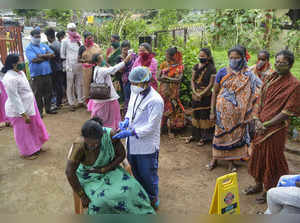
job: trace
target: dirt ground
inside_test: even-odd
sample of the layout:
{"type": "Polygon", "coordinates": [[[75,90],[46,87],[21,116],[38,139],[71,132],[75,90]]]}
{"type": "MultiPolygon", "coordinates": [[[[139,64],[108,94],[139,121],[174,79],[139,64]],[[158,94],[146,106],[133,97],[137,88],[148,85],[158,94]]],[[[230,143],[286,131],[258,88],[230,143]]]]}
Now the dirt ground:
{"type": "MultiPolygon", "coordinates": [[[[0,214],[55,214],[62,215],[74,213],[72,191],[64,174],[67,154],[73,139],[77,137],[83,122],[89,118],[89,113],[82,109],[72,113],[67,110],[61,110],[58,115],[45,116],[44,121],[50,134],[50,140],[43,146],[49,150],[37,159],[32,161],[21,159],[13,137],[13,132],[11,128],[5,128],[0,131],[0,149],[1,153],[0,160],[0,214]]],[[[160,187],[160,194],[161,204],[159,213],[164,214],[207,214],[208,212],[214,189],[216,178],[227,173],[226,166],[222,164],[217,168],[211,172],[205,170],[205,166],[209,161],[211,152],[210,145],[200,148],[193,144],[185,145],[180,135],[173,140],[169,140],[166,136],[162,136],[159,165],[160,187]]],[[[240,198],[241,212],[245,214],[254,214],[259,210],[264,210],[266,205],[255,205],[255,196],[246,196],[240,193],[240,198]]],[[[252,179],[247,173],[247,162],[240,162],[240,166],[238,169],[238,177],[240,190],[253,183],[252,179]]],[[[288,159],[291,172],[300,172],[300,156],[290,154],[286,153],[288,159]]]]}

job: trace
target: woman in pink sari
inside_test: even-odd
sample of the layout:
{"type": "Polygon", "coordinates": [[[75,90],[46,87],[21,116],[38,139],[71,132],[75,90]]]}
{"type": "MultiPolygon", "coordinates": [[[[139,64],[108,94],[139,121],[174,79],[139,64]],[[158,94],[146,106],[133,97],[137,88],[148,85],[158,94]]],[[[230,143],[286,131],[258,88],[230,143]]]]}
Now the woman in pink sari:
{"type": "Polygon", "coordinates": [[[7,100],[5,104],[5,112],[8,119],[13,126],[14,132],[15,140],[20,152],[21,156],[26,159],[34,159],[38,157],[39,153],[43,151],[41,147],[49,138],[46,128],[40,116],[40,114],[36,104],[35,98],[29,83],[24,72],[25,64],[20,59],[19,55],[15,54],[10,54],[7,58],[2,71],[5,75],[3,79],[3,83],[7,94],[7,100]]]}
{"type": "Polygon", "coordinates": [[[110,98],[101,100],[90,100],[93,101],[91,116],[100,118],[103,122],[103,126],[109,128],[116,130],[119,128],[119,122],[121,121],[120,106],[119,101],[118,103],[119,96],[116,91],[113,85],[111,76],[115,75],[119,71],[124,68],[127,63],[131,60],[131,55],[128,55],[124,60],[124,61],[110,67],[103,67],[103,58],[101,54],[95,54],[92,59],[93,63],[97,64],[94,70],[93,80],[97,84],[107,84],[110,88],[110,98]]]}
{"type": "MultiPolygon", "coordinates": [[[[0,120],[0,124],[5,122],[6,127],[7,126],[9,125],[5,112],[5,103],[7,99],[7,95],[3,84],[2,81],[4,75],[0,70],[0,120]]],[[[0,60],[0,69],[1,70],[3,66],[0,60]]]]}
{"type": "Polygon", "coordinates": [[[150,82],[150,86],[152,86],[156,91],[158,87],[156,74],[157,72],[157,68],[158,64],[156,59],[155,58],[154,59],[155,55],[152,51],[152,48],[150,44],[148,43],[142,43],[140,46],[139,51],[139,55],[134,64],[132,68],[132,69],[138,66],[144,66],[149,68],[152,74],[152,78],[150,82]]]}

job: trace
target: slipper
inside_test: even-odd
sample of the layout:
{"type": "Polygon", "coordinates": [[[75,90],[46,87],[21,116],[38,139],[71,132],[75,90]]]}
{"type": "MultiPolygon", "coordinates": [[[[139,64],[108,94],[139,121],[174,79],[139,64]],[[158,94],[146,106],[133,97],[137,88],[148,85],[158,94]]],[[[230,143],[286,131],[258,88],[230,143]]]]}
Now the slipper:
{"type": "Polygon", "coordinates": [[[193,136],[189,136],[191,137],[188,137],[185,139],[185,143],[188,144],[196,140],[195,139],[193,136]]]}
{"type": "Polygon", "coordinates": [[[37,154],[33,154],[35,155],[27,156],[22,156],[23,159],[28,160],[33,160],[39,157],[38,156],[37,154]]]}
{"type": "Polygon", "coordinates": [[[155,203],[152,203],[152,206],[155,210],[156,212],[158,209],[160,204],[160,200],[158,198],[155,203]]]}
{"type": "Polygon", "coordinates": [[[256,199],[256,203],[259,204],[265,204],[266,202],[266,197],[260,197],[256,199]]]}
{"type": "Polygon", "coordinates": [[[255,186],[250,186],[248,187],[242,191],[244,195],[251,195],[256,194],[262,192],[262,188],[259,188],[255,186]]]}
{"type": "Polygon", "coordinates": [[[205,145],[205,142],[202,140],[200,140],[197,144],[198,147],[201,147],[205,145]]]}
{"type": "Polygon", "coordinates": [[[260,197],[256,198],[256,203],[259,204],[265,204],[267,202],[266,193],[265,191],[260,197]]]}
{"type": "Polygon", "coordinates": [[[214,164],[210,163],[206,165],[207,170],[211,171],[216,168],[217,164],[215,162],[214,164]]]}

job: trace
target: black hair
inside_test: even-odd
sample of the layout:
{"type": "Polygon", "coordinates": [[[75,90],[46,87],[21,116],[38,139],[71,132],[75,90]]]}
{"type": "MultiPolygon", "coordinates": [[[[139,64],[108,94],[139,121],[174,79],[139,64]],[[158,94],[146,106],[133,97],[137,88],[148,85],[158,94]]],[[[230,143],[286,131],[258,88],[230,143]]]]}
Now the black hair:
{"type": "Polygon", "coordinates": [[[294,55],[291,51],[287,50],[282,50],[276,54],[275,58],[276,58],[281,55],[288,60],[289,64],[289,65],[293,65],[294,63],[294,55]]]}
{"type": "Polygon", "coordinates": [[[85,39],[89,36],[92,36],[92,33],[88,31],[85,31],[83,34],[83,35],[85,39]]]}
{"type": "Polygon", "coordinates": [[[38,34],[42,33],[39,31],[41,30],[35,29],[30,32],[31,36],[33,36],[37,34],[38,34]]]}
{"type": "Polygon", "coordinates": [[[118,41],[120,41],[120,36],[115,34],[114,34],[110,36],[112,37],[112,38],[118,41]]]}
{"type": "Polygon", "coordinates": [[[235,47],[231,48],[228,52],[228,56],[233,52],[235,52],[239,54],[242,58],[245,58],[245,56],[242,48],[238,47],[235,47]]]}
{"type": "Polygon", "coordinates": [[[270,53],[266,50],[262,50],[260,51],[259,51],[258,55],[261,54],[262,54],[266,55],[268,61],[270,58],[270,53]]]}
{"type": "Polygon", "coordinates": [[[81,135],[85,138],[100,139],[103,135],[103,124],[101,119],[97,117],[95,117],[85,122],[82,127],[81,131],[81,135]]]}
{"type": "Polygon", "coordinates": [[[48,28],[47,30],[46,28],[45,34],[46,36],[51,38],[54,39],[55,37],[55,30],[52,28],[48,28]]]}
{"type": "Polygon", "coordinates": [[[152,47],[149,43],[145,42],[141,44],[140,47],[143,47],[148,51],[150,52],[148,53],[152,53],[152,47]]]}
{"type": "Polygon", "coordinates": [[[56,36],[58,39],[66,35],[65,31],[63,30],[61,31],[59,31],[56,35],[56,36]]]}
{"type": "Polygon", "coordinates": [[[214,62],[211,51],[209,48],[202,48],[201,47],[200,52],[204,52],[209,58],[208,62],[212,64],[213,66],[214,64],[214,62]]]}
{"type": "Polygon", "coordinates": [[[244,57],[246,57],[247,51],[246,47],[242,46],[244,45],[239,45],[239,44],[234,47],[239,48],[242,50],[243,56],[244,57]]]}
{"type": "Polygon", "coordinates": [[[20,56],[17,54],[9,54],[6,59],[5,62],[5,63],[1,71],[2,73],[6,73],[8,70],[12,70],[13,69],[13,65],[18,63],[20,56]]]}
{"type": "Polygon", "coordinates": [[[92,63],[97,63],[98,61],[98,57],[102,54],[98,53],[95,53],[97,54],[93,54],[92,59],[92,63]]]}
{"type": "Polygon", "coordinates": [[[121,48],[125,48],[126,47],[130,48],[131,46],[130,42],[128,40],[124,40],[121,44],[121,48]]]}
{"type": "Polygon", "coordinates": [[[166,51],[167,54],[172,57],[178,52],[177,47],[170,47],[172,48],[168,48],[166,51]]]}

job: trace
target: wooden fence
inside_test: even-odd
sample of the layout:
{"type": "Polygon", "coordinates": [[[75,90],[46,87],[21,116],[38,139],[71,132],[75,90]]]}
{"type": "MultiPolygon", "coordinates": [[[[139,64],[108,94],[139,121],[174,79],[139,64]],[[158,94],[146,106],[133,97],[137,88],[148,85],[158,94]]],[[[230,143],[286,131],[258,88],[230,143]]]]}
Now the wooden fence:
{"type": "Polygon", "coordinates": [[[24,57],[22,41],[22,35],[21,33],[22,27],[8,26],[0,26],[0,59],[4,65],[7,55],[15,53],[15,54],[19,54],[22,60],[24,61],[24,57]]]}

